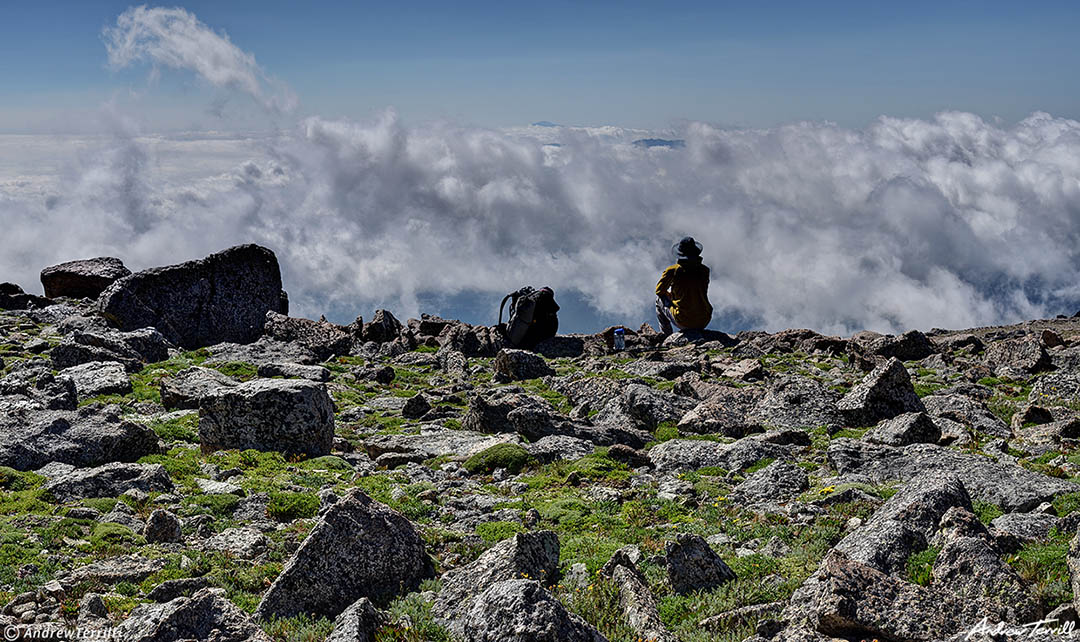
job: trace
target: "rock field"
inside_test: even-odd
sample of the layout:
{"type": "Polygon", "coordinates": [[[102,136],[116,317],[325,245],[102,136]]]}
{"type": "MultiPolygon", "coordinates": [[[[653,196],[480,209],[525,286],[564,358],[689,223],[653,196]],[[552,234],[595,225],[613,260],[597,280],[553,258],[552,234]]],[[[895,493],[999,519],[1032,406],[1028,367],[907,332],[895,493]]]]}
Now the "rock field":
{"type": "Polygon", "coordinates": [[[1068,639],[1080,596],[1080,318],[1060,318],[1002,327],[831,337],[808,331],[658,334],[647,326],[626,329],[626,351],[613,351],[613,331],[554,337],[531,352],[507,349],[494,329],[426,315],[402,322],[385,309],[345,326],[290,316],[274,253],[248,244],[183,264],[130,273],[117,258],[86,259],[44,269],[45,298],[0,283],[0,625],[7,639],[31,639],[43,626],[123,640],[448,641],[456,642],[938,640],[1068,639]],[[1021,626],[1048,618],[1039,631],[1021,626]]]}

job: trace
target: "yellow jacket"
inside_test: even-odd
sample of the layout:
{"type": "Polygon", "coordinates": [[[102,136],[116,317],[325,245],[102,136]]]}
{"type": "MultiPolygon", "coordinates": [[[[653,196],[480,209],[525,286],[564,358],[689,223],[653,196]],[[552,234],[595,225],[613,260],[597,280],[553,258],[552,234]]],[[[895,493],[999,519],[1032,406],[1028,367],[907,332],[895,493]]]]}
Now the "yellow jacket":
{"type": "Polygon", "coordinates": [[[672,300],[671,313],[677,324],[684,329],[704,329],[711,320],[713,310],[707,295],[710,271],[708,267],[697,261],[676,263],[665,269],[656,287],[657,296],[672,300]]]}

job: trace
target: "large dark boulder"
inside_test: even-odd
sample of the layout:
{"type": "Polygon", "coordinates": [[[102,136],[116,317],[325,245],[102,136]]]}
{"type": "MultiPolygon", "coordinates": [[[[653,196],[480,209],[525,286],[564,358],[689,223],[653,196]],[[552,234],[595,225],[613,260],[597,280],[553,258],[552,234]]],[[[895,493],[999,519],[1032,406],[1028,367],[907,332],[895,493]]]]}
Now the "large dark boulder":
{"type": "Polygon", "coordinates": [[[8,282],[0,283],[0,310],[25,310],[37,308],[43,308],[53,303],[50,299],[36,295],[25,293],[19,285],[8,282]]]}
{"type": "Polygon", "coordinates": [[[120,279],[107,288],[99,298],[100,312],[112,323],[124,330],[153,326],[172,342],[185,348],[192,349],[224,342],[250,343],[262,336],[267,311],[280,311],[282,303],[281,275],[276,257],[268,248],[250,244],[232,247],[199,260],[145,270],[120,279]]]}
{"type": "Polygon", "coordinates": [[[88,259],[72,261],[48,267],[41,271],[40,277],[46,297],[97,298],[105,289],[117,280],[131,274],[120,259],[112,257],[100,257],[88,259]]]}

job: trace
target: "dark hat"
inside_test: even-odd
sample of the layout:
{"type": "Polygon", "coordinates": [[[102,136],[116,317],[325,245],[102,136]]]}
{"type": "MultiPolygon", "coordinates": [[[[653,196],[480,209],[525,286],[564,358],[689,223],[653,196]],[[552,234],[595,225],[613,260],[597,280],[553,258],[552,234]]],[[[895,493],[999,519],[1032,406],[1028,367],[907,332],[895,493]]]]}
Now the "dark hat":
{"type": "Polygon", "coordinates": [[[671,248],[673,252],[679,259],[691,258],[695,258],[700,256],[703,248],[701,244],[692,237],[688,236],[683,238],[671,248]]]}

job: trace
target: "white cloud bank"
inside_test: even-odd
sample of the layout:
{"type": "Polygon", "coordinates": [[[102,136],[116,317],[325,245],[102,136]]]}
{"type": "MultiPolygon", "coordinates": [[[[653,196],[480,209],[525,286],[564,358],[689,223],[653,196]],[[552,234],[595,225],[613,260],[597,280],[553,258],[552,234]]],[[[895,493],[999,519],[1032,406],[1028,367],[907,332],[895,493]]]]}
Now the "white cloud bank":
{"type": "MultiPolygon", "coordinates": [[[[499,296],[526,283],[580,292],[597,314],[635,324],[649,316],[653,287],[676,239],[690,233],[703,243],[712,274],[713,327],[808,328],[844,333],[865,328],[889,331],[937,326],[958,328],[1075,312],[1080,302],[1080,123],[1037,113],[1016,125],[1000,126],[966,113],[944,113],[929,121],[883,117],[862,132],[819,123],[799,123],[768,130],[732,130],[696,123],[651,136],[684,139],[684,148],[634,146],[642,132],[535,127],[502,132],[438,123],[408,127],[390,111],[364,123],[308,117],[285,135],[262,139],[123,138],[90,146],[62,170],[0,174],[0,212],[5,230],[0,277],[34,288],[40,268],[63,260],[113,254],[137,268],[195,258],[238,242],[260,242],[277,251],[296,313],[312,316],[334,309],[340,319],[384,305],[402,316],[417,315],[423,301],[462,294],[489,300],[492,318],[499,296]]],[[[214,57],[208,68],[186,56],[191,40],[168,32],[134,39],[133,49],[164,63],[173,59],[209,78],[230,78],[255,64],[247,54],[214,57]]],[[[0,158],[27,141],[0,137],[0,158]]],[[[63,158],[63,140],[54,144],[56,158],[63,158]]],[[[186,34],[191,22],[180,19],[178,30],[186,34]]],[[[456,309],[422,309],[454,316],[456,309]]],[[[250,91],[242,73],[236,86],[250,91]]]]}

